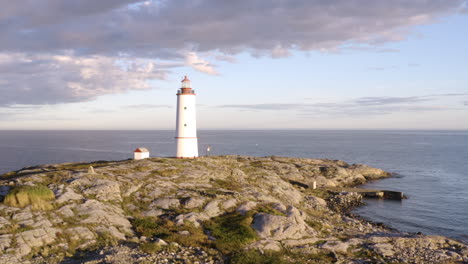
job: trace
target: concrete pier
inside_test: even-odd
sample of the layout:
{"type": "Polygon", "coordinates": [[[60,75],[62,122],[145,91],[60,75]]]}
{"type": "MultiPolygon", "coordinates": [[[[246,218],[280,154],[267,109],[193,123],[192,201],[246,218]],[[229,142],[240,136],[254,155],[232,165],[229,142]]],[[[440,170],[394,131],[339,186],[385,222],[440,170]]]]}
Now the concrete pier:
{"type": "Polygon", "coordinates": [[[324,189],[326,189],[335,192],[354,192],[359,193],[365,197],[368,198],[377,198],[388,199],[399,200],[407,198],[404,194],[403,192],[384,190],[369,189],[359,188],[336,187],[335,187],[331,187],[327,188],[324,189]]]}

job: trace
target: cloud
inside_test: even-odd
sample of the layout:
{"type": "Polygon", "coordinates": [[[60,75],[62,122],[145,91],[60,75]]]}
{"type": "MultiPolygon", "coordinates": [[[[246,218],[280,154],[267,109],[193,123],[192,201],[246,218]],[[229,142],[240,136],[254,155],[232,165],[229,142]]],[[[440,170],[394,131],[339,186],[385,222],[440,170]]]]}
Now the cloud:
{"type": "Polygon", "coordinates": [[[153,104],[139,104],[137,105],[129,105],[123,106],[123,108],[128,109],[146,109],[163,108],[170,108],[174,107],[171,105],[153,104]]]}
{"type": "MultiPolygon", "coordinates": [[[[369,67],[366,69],[371,70],[379,71],[390,70],[395,70],[400,68],[399,66],[393,65],[392,66],[388,66],[382,67],[384,66],[377,66],[369,67]]],[[[415,68],[421,66],[418,64],[414,63],[410,63],[406,65],[406,66],[410,68],[415,68]]]]}
{"type": "Polygon", "coordinates": [[[286,57],[293,51],[316,51],[334,52],[344,49],[371,49],[382,52],[393,51],[380,48],[380,44],[404,39],[410,33],[413,26],[431,22],[438,18],[459,12],[466,7],[466,0],[397,0],[393,1],[379,0],[301,0],[285,1],[281,0],[261,1],[242,0],[232,1],[207,0],[151,1],[127,0],[102,1],[89,0],[30,0],[26,1],[3,1],[0,12],[0,106],[19,104],[51,104],[87,101],[102,95],[126,92],[130,90],[143,90],[151,88],[149,80],[166,78],[172,68],[187,66],[204,73],[218,75],[214,65],[205,59],[208,54],[216,60],[233,61],[232,56],[241,53],[249,53],[256,56],[286,57]],[[156,63],[155,59],[166,61],[156,63]]]}
{"type": "Polygon", "coordinates": [[[190,52],[186,54],[186,58],[185,62],[187,66],[189,66],[198,71],[206,73],[212,75],[218,75],[218,73],[209,62],[201,58],[194,52],[190,52]]]}
{"type": "Polygon", "coordinates": [[[0,106],[23,104],[35,105],[40,104],[53,104],[86,101],[91,100],[101,95],[125,92],[131,90],[149,90],[152,86],[146,81],[154,79],[164,79],[168,71],[163,68],[159,68],[156,63],[145,60],[133,60],[129,61],[119,58],[100,56],[48,55],[50,54],[29,55],[22,53],[2,53],[0,59],[0,106]]]}
{"type": "Polygon", "coordinates": [[[421,96],[403,97],[392,97],[388,96],[378,97],[363,97],[341,102],[313,103],[278,103],[246,104],[241,104],[221,105],[216,107],[225,108],[230,108],[244,110],[267,111],[296,111],[301,115],[319,114],[345,116],[361,116],[384,115],[399,112],[426,112],[433,111],[458,110],[461,108],[455,108],[442,105],[421,105],[421,103],[437,100],[435,99],[446,96],[464,96],[468,94],[461,93],[459,94],[445,94],[421,96]]]}
{"type": "Polygon", "coordinates": [[[2,4],[0,15],[0,51],[32,51],[49,52],[53,50],[72,50],[85,54],[110,54],[114,56],[123,53],[141,57],[180,57],[183,50],[189,50],[198,52],[215,51],[232,54],[245,51],[258,52],[268,52],[274,56],[286,56],[290,50],[332,50],[349,43],[366,44],[376,44],[404,39],[408,33],[406,29],[412,26],[430,22],[441,16],[458,12],[465,0],[397,0],[393,1],[377,0],[331,0],[327,1],[305,0],[284,1],[280,0],[262,1],[241,0],[235,1],[204,0],[156,1],[134,1],[128,0],[106,1],[85,0],[78,3],[71,0],[58,1],[54,0],[8,1],[2,4]]]}
{"type": "Polygon", "coordinates": [[[216,58],[215,59],[219,61],[223,61],[232,63],[236,63],[237,61],[237,60],[234,56],[224,55],[218,55],[214,57],[216,58]]]}
{"type": "Polygon", "coordinates": [[[387,96],[383,97],[364,97],[354,100],[355,103],[359,105],[385,105],[394,104],[413,103],[422,102],[431,100],[430,98],[417,96],[407,97],[390,97],[387,96]]]}
{"type": "Polygon", "coordinates": [[[468,106],[468,101],[464,101],[463,104],[466,106],[468,106]]]}
{"type": "Polygon", "coordinates": [[[261,110],[288,110],[302,108],[305,106],[302,104],[292,104],[276,103],[273,103],[269,104],[238,104],[222,105],[217,107],[224,108],[235,108],[242,109],[261,110]]]}

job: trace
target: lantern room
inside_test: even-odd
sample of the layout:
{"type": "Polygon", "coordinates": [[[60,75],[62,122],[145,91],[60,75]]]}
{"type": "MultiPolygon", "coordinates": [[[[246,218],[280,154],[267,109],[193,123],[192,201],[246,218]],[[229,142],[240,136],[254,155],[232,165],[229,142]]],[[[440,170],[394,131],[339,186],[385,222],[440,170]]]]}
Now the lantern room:
{"type": "Polygon", "coordinates": [[[191,82],[186,75],[184,78],[181,82],[181,88],[182,89],[178,90],[178,95],[183,94],[195,95],[195,91],[191,89],[191,82]]]}

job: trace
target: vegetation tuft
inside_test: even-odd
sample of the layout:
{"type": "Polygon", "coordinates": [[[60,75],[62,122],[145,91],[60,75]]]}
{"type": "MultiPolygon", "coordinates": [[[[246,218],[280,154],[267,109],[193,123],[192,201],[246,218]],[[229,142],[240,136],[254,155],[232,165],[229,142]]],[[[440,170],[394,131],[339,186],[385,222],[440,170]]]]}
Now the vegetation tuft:
{"type": "Polygon", "coordinates": [[[49,202],[55,199],[54,193],[44,185],[40,185],[28,186],[18,186],[12,189],[7,195],[4,200],[4,203],[9,206],[23,208],[30,205],[33,210],[49,210],[53,208],[53,207],[49,202]]]}
{"type": "Polygon", "coordinates": [[[215,187],[217,187],[233,191],[240,191],[242,190],[242,186],[235,178],[219,179],[218,178],[214,179],[213,179],[214,178],[210,179],[210,183],[215,187]]]}
{"type": "Polygon", "coordinates": [[[168,168],[164,169],[158,169],[154,170],[151,172],[151,176],[161,176],[166,177],[173,176],[179,173],[180,171],[180,169],[176,168],[168,168]]]}
{"type": "Polygon", "coordinates": [[[246,245],[258,239],[258,237],[255,231],[251,226],[253,219],[251,214],[242,215],[242,214],[235,212],[214,218],[205,223],[205,228],[210,232],[212,236],[216,238],[215,245],[218,250],[225,254],[227,254],[238,251],[246,245]]]}
{"type": "Polygon", "coordinates": [[[256,211],[259,212],[266,213],[266,214],[282,216],[287,216],[286,214],[274,208],[273,208],[271,204],[264,204],[257,206],[256,211]]]}
{"type": "Polygon", "coordinates": [[[268,252],[262,253],[257,250],[245,250],[233,253],[230,257],[229,264],[281,264],[292,263],[284,259],[282,252],[268,252]]]}
{"type": "Polygon", "coordinates": [[[139,247],[142,251],[149,254],[153,254],[157,252],[161,249],[161,246],[156,243],[152,242],[145,242],[141,244],[140,243],[139,247]]]}
{"type": "MultiPolygon", "coordinates": [[[[140,236],[144,236],[150,238],[158,237],[168,242],[175,242],[184,246],[201,247],[210,247],[213,245],[201,228],[196,228],[193,224],[189,223],[179,226],[167,219],[159,218],[146,217],[144,218],[135,218],[132,220],[132,224],[135,230],[140,236]],[[188,231],[189,235],[181,233],[181,231],[188,231]]],[[[145,245],[150,252],[152,245],[145,245]]]]}

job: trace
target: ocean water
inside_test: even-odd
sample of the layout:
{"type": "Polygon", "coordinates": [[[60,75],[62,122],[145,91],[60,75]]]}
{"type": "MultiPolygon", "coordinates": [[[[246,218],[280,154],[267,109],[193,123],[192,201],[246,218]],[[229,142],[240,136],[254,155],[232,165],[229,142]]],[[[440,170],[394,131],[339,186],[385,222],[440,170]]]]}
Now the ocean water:
{"type": "MultiPolygon", "coordinates": [[[[199,135],[200,155],[205,154],[206,146],[211,146],[211,155],[233,154],[259,156],[291,156],[295,157],[339,159],[351,163],[361,163],[384,169],[395,174],[395,177],[366,184],[365,187],[402,191],[410,198],[402,201],[378,200],[366,199],[367,205],[357,208],[355,212],[370,220],[380,222],[402,231],[444,235],[468,242],[468,131],[347,131],[303,130],[297,131],[285,130],[263,131],[226,131],[200,130],[199,135]]],[[[0,131],[0,174],[12,170],[17,170],[23,167],[44,164],[104,160],[119,160],[131,158],[136,147],[147,147],[151,152],[151,156],[173,156],[175,148],[173,131],[0,131]]]]}

